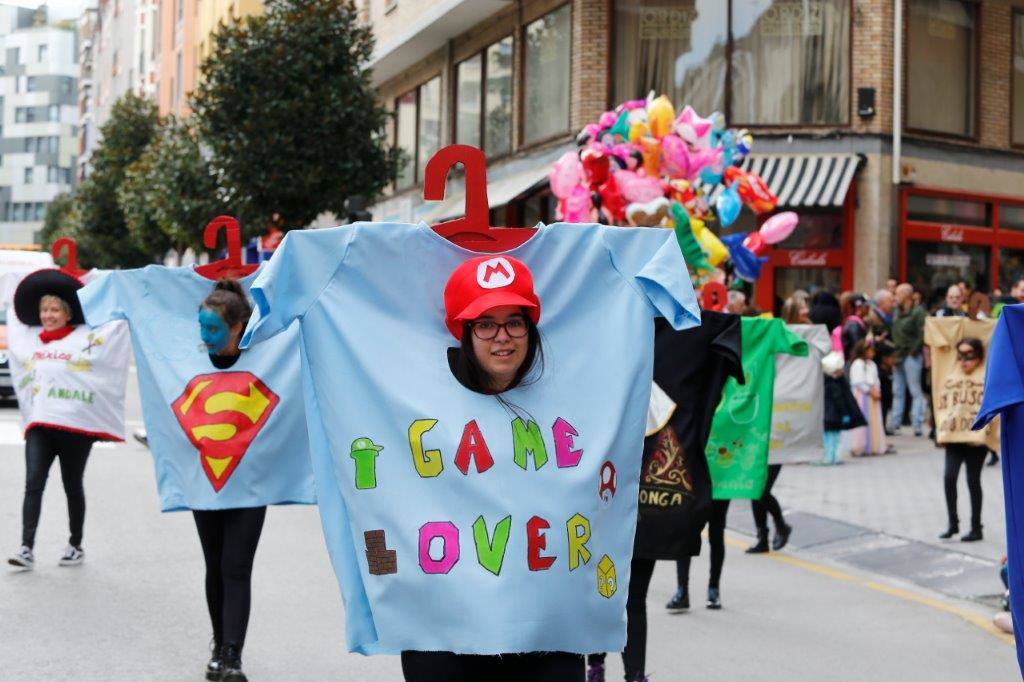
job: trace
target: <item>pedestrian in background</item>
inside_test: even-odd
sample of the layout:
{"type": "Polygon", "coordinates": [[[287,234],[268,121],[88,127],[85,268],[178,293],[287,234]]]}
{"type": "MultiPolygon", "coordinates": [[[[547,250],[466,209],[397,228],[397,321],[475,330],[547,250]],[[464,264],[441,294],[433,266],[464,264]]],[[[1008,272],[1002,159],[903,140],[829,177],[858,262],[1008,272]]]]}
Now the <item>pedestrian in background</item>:
{"type": "Polygon", "coordinates": [[[895,434],[899,434],[904,419],[907,391],[911,393],[911,424],[915,436],[921,436],[924,417],[925,400],[921,380],[924,362],[923,349],[925,311],[913,303],[913,287],[907,283],[901,283],[896,290],[896,298],[897,306],[894,313],[892,328],[892,334],[895,350],[895,367],[893,375],[893,409],[890,415],[889,428],[895,434]]]}
{"type": "Polygon", "coordinates": [[[968,315],[963,308],[963,292],[961,288],[958,284],[953,284],[948,287],[943,305],[936,309],[934,315],[938,317],[952,317],[956,316],[963,317],[968,315]]]}
{"type": "MultiPolygon", "coordinates": [[[[983,527],[981,522],[982,498],[981,472],[988,450],[986,445],[960,442],[954,443],[941,443],[945,448],[944,490],[949,524],[947,530],[939,535],[939,539],[950,539],[959,532],[959,521],[957,507],[957,485],[961,464],[965,467],[971,507],[971,530],[960,538],[964,542],[975,542],[983,539],[983,527]]],[[[953,375],[961,373],[970,377],[984,362],[984,346],[980,338],[966,337],[957,342],[957,368],[953,370],[953,375]]],[[[964,415],[969,423],[976,417],[977,409],[982,401],[978,400],[972,414],[964,415]]]]}
{"type": "Polygon", "coordinates": [[[843,357],[839,351],[832,351],[821,360],[824,382],[823,439],[824,457],[821,463],[825,465],[841,464],[840,455],[841,435],[843,431],[863,427],[866,423],[856,400],[853,395],[844,371],[843,357]]]}
{"type": "Polygon", "coordinates": [[[844,311],[844,320],[840,337],[845,358],[850,362],[853,357],[853,351],[858,342],[868,337],[868,328],[865,318],[871,310],[867,299],[863,294],[855,293],[848,297],[844,311]]]}
{"type": "Polygon", "coordinates": [[[893,375],[895,360],[894,347],[891,340],[891,332],[895,302],[893,295],[887,288],[877,290],[872,301],[871,309],[865,319],[874,344],[876,355],[875,362],[878,367],[882,398],[881,403],[884,423],[888,425],[888,417],[893,401],[893,375]]]}
{"type": "Polygon", "coordinates": [[[869,339],[860,339],[853,348],[849,368],[849,380],[855,397],[866,423],[864,426],[847,432],[847,448],[855,456],[881,455],[886,452],[887,446],[881,410],[881,390],[877,367],[874,361],[875,351],[869,339]]]}

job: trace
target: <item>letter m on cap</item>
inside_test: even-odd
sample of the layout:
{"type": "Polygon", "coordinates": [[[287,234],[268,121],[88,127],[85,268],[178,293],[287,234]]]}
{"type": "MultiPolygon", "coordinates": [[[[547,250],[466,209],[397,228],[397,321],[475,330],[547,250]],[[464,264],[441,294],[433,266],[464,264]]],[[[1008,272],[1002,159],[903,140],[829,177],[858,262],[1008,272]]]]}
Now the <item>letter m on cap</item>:
{"type": "Polygon", "coordinates": [[[515,271],[512,265],[508,259],[503,257],[495,257],[482,262],[477,266],[477,282],[480,287],[486,289],[493,289],[508,286],[515,280],[515,271]]]}

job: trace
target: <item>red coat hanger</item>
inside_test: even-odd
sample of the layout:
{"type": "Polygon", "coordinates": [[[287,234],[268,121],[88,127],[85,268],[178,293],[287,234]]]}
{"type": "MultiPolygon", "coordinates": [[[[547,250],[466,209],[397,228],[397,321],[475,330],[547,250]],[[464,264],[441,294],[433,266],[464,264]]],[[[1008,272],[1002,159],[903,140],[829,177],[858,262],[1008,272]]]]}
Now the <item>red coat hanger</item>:
{"type": "Polygon", "coordinates": [[[74,277],[80,279],[87,271],[78,268],[77,257],[77,245],[74,239],[67,237],[63,237],[54,241],[51,247],[51,255],[55,263],[64,251],[67,261],[65,266],[59,268],[61,271],[74,277]]]}
{"type": "Polygon", "coordinates": [[[211,250],[216,248],[218,232],[223,229],[226,233],[227,253],[225,258],[195,268],[196,272],[207,279],[216,280],[223,278],[232,278],[236,279],[247,276],[256,270],[259,265],[253,264],[243,264],[241,260],[241,232],[238,220],[230,216],[222,215],[216,217],[207,224],[204,231],[204,245],[211,250]]]}
{"type": "Polygon", "coordinates": [[[489,225],[489,204],[487,194],[486,157],[480,149],[466,145],[449,145],[437,151],[428,162],[425,169],[423,192],[424,201],[439,201],[444,199],[447,176],[454,165],[462,164],[465,171],[465,214],[463,218],[442,222],[432,227],[436,233],[462,247],[484,252],[502,252],[516,247],[527,241],[534,232],[534,228],[502,228],[489,225]]]}

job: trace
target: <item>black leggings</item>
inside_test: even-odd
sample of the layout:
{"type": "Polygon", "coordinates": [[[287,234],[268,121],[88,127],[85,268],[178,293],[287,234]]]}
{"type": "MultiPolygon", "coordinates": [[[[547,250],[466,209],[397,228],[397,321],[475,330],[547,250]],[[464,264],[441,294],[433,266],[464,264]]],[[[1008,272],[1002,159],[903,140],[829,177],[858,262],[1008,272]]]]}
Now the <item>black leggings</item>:
{"type": "Polygon", "coordinates": [[[585,675],[584,659],[582,655],[564,652],[538,652],[519,654],[491,655],[479,655],[457,654],[451,652],[403,651],[400,657],[405,682],[518,682],[528,680],[532,682],[583,682],[585,675]]]}
{"type": "MultiPolygon", "coordinates": [[[[622,655],[626,680],[632,682],[645,673],[646,657],[647,625],[646,598],[656,562],[652,560],[634,558],[631,563],[631,571],[626,609],[627,613],[627,641],[622,655]]],[[[589,664],[603,663],[606,656],[605,652],[588,655],[589,664]]]]}
{"type": "Polygon", "coordinates": [[[23,507],[23,525],[22,544],[30,548],[34,547],[34,542],[41,511],[43,493],[53,460],[59,457],[62,481],[67,500],[70,531],[69,545],[81,547],[85,513],[85,500],[83,483],[84,471],[94,439],[83,435],[46,427],[37,427],[31,429],[26,436],[25,454],[26,466],[26,480],[23,507]]]}
{"type": "MultiPolygon", "coordinates": [[[[708,542],[710,549],[710,559],[709,588],[718,588],[724,563],[725,553],[724,533],[730,500],[713,500],[708,526],[708,542]]],[[[691,557],[687,556],[677,560],[677,586],[688,589],[691,557]]]]}
{"type": "Polygon", "coordinates": [[[761,499],[751,501],[751,506],[755,524],[759,534],[768,535],[767,515],[771,514],[777,530],[782,527],[785,523],[781,508],[777,500],[771,493],[772,488],[782,468],[782,464],[769,464],[768,469],[767,480],[761,499]]]}
{"type": "Polygon", "coordinates": [[[202,546],[206,567],[205,590],[215,641],[219,644],[234,644],[241,648],[244,643],[249,616],[251,599],[251,577],[254,558],[267,510],[265,506],[215,511],[192,511],[202,546]]]}
{"type": "Polygon", "coordinates": [[[958,496],[957,485],[961,464],[966,464],[966,475],[971,507],[971,526],[976,529],[981,527],[982,496],[981,475],[987,452],[986,446],[963,444],[949,444],[944,447],[946,452],[944,478],[946,503],[950,526],[958,526],[957,500],[958,496]]]}

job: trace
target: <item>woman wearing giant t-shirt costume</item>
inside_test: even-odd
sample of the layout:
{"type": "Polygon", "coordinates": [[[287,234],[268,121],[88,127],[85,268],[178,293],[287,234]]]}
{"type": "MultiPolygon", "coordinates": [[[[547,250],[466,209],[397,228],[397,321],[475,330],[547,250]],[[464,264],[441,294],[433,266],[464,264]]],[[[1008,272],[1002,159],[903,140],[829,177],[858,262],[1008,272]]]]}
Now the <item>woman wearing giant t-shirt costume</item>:
{"type": "MultiPolygon", "coordinates": [[[[248,623],[251,601],[251,577],[254,559],[266,514],[266,506],[215,510],[192,510],[202,548],[206,567],[205,592],[214,635],[213,652],[206,670],[206,679],[227,682],[243,682],[247,679],[241,669],[241,655],[248,623]]],[[[220,279],[203,303],[198,314],[201,340],[209,353],[211,363],[219,370],[226,370],[236,363],[241,353],[238,344],[251,313],[251,307],[239,283],[232,279],[220,279]]]]}
{"type": "MultiPolygon", "coordinates": [[[[7,560],[10,565],[24,569],[32,569],[34,565],[33,547],[48,473],[55,458],[60,460],[61,476],[67,499],[70,530],[68,544],[58,563],[62,566],[74,566],[83,563],[82,539],[86,506],[83,483],[87,460],[96,437],[61,424],[28,424],[25,438],[26,482],[23,507],[22,548],[7,560]]],[[[83,285],[79,280],[58,270],[45,269],[27,276],[18,287],[14,296],[14,311],[22,323],[30,327],[42,326],[39,338],[43,346],[66,337],[73,332],[76,326],[84,323],[84,317],[75,292],[83,285]]],[[[69,366],[65,372],[74,371],[69,366]]]]}
{"type": "MultiPolygon", "coordinates": [[[[475,392],[492,395],[510,411],[516,412],[520,409],[503,399],[503,393],[537,379],[543,370],[543,352],[538,325],[542,307],[533,287],[532,274],[526,265],[514,258],[506,256],[506,260],[514,270],[511,283],[501,288],[487,289],[480,285],[476,275],[478,266],[491,258],[479,257],[465,261],[453,271],[444,289],[445,325],[460,344],[449,350],[448,361],[452,372],[461,385],[475,392]]],[[[539,652],[497,655],[470,655],[441,651],[407,651],[401,653],[403,673],[407,682],[475,682],[479,680],[529,680],[533,682],[569,682],[584,679],[584,659],[582,655],[565,652],[539,652]]]]}

